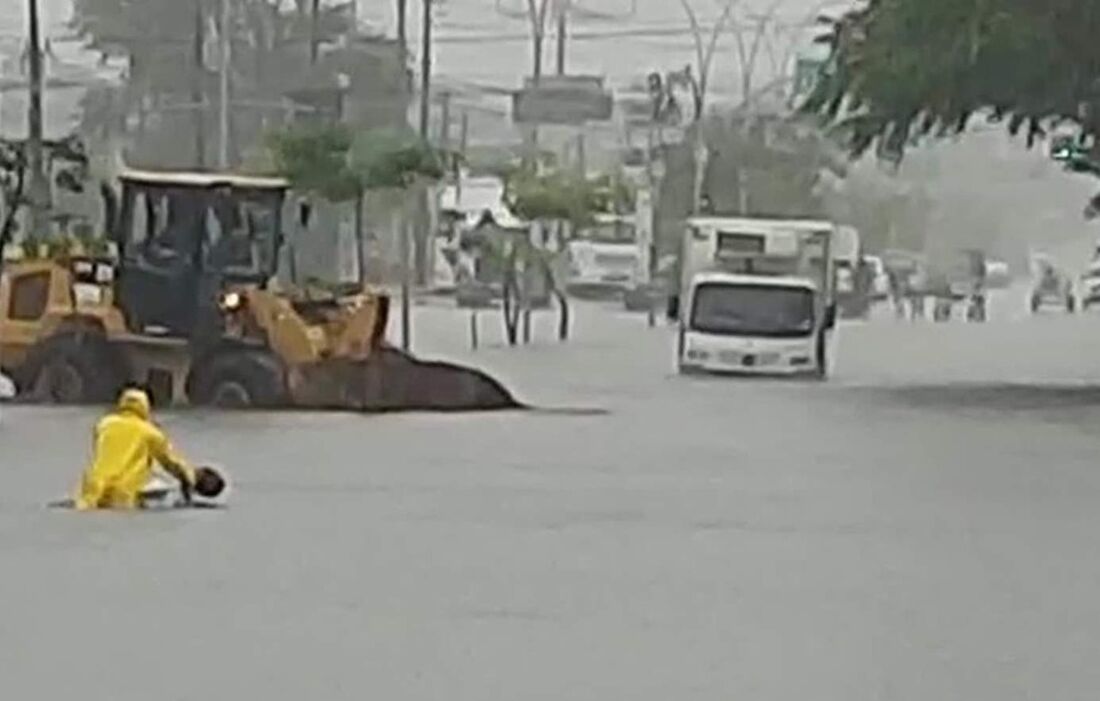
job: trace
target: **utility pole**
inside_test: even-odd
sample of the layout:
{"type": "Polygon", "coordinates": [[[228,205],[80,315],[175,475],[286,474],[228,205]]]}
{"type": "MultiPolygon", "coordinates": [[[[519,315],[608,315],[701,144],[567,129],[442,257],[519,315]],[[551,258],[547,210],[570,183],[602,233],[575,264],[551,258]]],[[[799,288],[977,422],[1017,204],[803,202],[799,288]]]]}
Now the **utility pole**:
{"type": "Polygon", "coordinates": [[[231,0],[220,0],[221,4],[220,37],[220,44],[221,62],[219,80],[219,155],[218,164],[221,169],[228,169],[229,165],[230,119],[230,87],[231,47],[231,0]]]}
{"type": "Polygon", "coordinates": [[[396,0],[396,9],[397,37],[403,60],[407,53],[407,0],[396,0]]]}
{"type": "Polygon", "coordinates": [[[469,122],[469,115],[467,111],[463,110],[460,122],[460,127],[458,151],[459,155],[459,164],[456,170],[455,186],[456,190],[456,204],[460,204],[462,196],[462,182],[463,176],[462,163],[465,163],[466,159],[468,144],[469,122]]]}
{"type": "Polygon", "coordinates": [[[583,125],[581,126],[576,138],[576,151],[578,175],[583,181],[587,176],[587,167],[586,138],[583,125]]]}
{"type": "Polygon", "coordinates": [[[567,5],[563,0],[558,6],[557,49],[557,74],[563,76],[566,74],[566,46],[568,38],[567,31],[567,5]]]}
{"type": "Polygon", "coordinates": [[[405,352],[409,352],[411,348],[411,320],[410,297],[410,224],[408,214],[408,198],[406,195],[405,211],[400,217],[399,245],[401,261],[401,306],[400,310],[402,337],[402,348],[405,352]]]}
{"type": "MultiPolygon", "coordinates": [[[[416,253],[416,265],[418,272],[423,259],[427,257],[426,250],[428,235],[426,221],[428,217],[426,204],[427,188],[417,187],[416,192],[417,211],[423,216],[418,216],[415,223],[417,243],[415,247],[410,246],[409,238],[412,234],[407,218],[403,224],[400,236],[402,277],[401,286],[401,312],[402,344],[403,350],[409,351],[411,346],[410,271],[410,248],[416,253]]],[[[419,130],[421,138],[426,146],[430,135],[430,113],[432,57],[432,26],[433,22],[431,0],[422,0],[421,61],[421,86],[419,130]]]]}
{"type": "Polygon", "coordinates": [[[441,96],[441,115],[440,138],[440,144],[443,149],[449,150],[451,145],[451,99],[452,97],[450,92],[443,92],[441,96]]]}
{"type": "Polygon", "coordinates": [[[432,0],[421,0],[422,4],[423,14],[421,57],[421,91],[420,114],[420,136],[426,141],[429,136],[431,79],[432,63],[432,0]]]}
{"type": "Polygon", "coordinates": [[[37,0],[28,0],[29,42],[29,80],[28,131],[27,151],[30,180],[29,198],[30,210],[30,234],[39,236],[46,232],[49,224],[47,208],[49,196],[43,150],[43,71],[40,44],[39,19],[37,0]]]}
{"type": "Polygon", "coordinates": [[[194,0],[194,24],[192,40],[192,75],[191,98],[193,104],[194,156],[194,164],[197,169],[203,169],[205,165],[205,154],[206,150],[204,125],[205,117],[204,77],[205,73],[204,57],[205,25],[202,0],[194,0]]]}
{"type": "Polygon", "coordinates": [[[465,158],[468,149],[469,129],[469,116],[468,112],[464,110],[461,117],[460,128],[459,151],[462,157],[465,158]]]}
{"type": "Polygon", "coordinates": [[[312,0],[310,22],[310,64],[313,65],[317,62],[319,50],[319,28],[320,0],[312,0]]]}
{"type": "Polygon", "coordinates": [[[738,202],[739,214],[746,217],[749,213],[749,173],[745,167],[742,165],[738,167],[738,202]]]}

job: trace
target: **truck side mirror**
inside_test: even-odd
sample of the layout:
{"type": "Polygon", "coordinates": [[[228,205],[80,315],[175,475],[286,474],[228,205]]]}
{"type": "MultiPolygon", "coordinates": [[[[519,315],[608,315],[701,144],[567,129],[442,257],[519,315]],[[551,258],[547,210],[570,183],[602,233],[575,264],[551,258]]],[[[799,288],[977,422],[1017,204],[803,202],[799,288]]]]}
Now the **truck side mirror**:
{"type": "Polygon", "coordinates": [[[667,299],[666,314],[667,318],[671,321],[679,320],[680,304],[680,295],[669,295],[667,299]]]}
{"type": "Polygon", "coordinates": [[[103,210],[104,226],[106,237],[112,241],[118,242],[122,240],[122,233],[120,230],[119,214],[120,208],[119,198],[111,187],[105,182],[100,182],[100,194],[103,205],[103,210]]]}
{"type": "Polygon", "coordinates": [[[831,330],[835,328],[837,321],[837,305],[833,303],[827,306],[825,310],[824,323],[824,328],[827,330],[831,330]]]}

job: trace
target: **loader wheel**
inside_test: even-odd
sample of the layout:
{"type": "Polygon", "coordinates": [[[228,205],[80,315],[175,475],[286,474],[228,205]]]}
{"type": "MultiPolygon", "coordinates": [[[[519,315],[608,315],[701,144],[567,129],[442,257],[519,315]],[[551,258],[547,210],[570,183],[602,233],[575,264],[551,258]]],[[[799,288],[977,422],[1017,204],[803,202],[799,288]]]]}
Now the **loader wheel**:
{"type": "Polygon", "coordinates": [[[126,373],[121,359],[105,338],[96,333],[72,332],[53,336],[32,349],[18,375],[20,390],[34,400],[62,404],[105,404],[113,402],[125,381],[126,373]]]}
{"type": "Polygon", "coordinates": [[[198,368],[188,382],[188,396],[192,404],[203,406],[213,406],[232,409],[255,408],[273,408],[285,405],[285,385],[284,374],[278,361],[267,353],[254,351],[235,351],[217,355],[198,368]]]}

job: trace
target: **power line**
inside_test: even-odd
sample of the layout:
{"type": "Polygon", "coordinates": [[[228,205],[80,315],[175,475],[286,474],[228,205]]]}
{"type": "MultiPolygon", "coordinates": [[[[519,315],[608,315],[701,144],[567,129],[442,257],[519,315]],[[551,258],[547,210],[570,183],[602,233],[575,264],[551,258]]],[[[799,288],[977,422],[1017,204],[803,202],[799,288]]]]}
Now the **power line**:
{"type": "MultiPolygon", "coordinates": [[[[579,30],[572,33],[569,39],[578,41],[636,37],[640,38],[653,37],[691,37],[694,31],[689,27],[669,27],[646,27],[600,30],[579,30]]],[[[495,32],[493,33],[460,33],[438,36],[434,41],[438,44],[457,44],[495,42],[530,42],[530,34],[525,32],[495,32]]],[[[812,23],[793,24],[787,25],[777,25],[782,28],[802,28],[812,26],[812,23]]],[[[751,28],[752,25],[729,24],[727,29],[751,28]]],[[[701,26],[700,30],[704,33],[712,31],[713,27],[701,26]]]]}

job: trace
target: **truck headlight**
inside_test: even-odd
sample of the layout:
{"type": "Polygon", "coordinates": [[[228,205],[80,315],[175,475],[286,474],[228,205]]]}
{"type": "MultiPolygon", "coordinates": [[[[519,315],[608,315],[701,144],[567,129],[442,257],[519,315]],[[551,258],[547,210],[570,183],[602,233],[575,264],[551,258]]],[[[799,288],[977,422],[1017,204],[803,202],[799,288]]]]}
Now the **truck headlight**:
{"type": "Polygon", "coordinates": [[[700,361],[704,361],[708,359],[710,355],[707,351],[695,348],[689,348],[686,353],[686,358],[690,360],[700,361]]]}
{"type": "Polygon", "coordinates": [[[222,294],[219,303],[219,307],[224,311],[235,311],[239,309],[243,306],[243,298],[239,292],[227,292],[222,294]]]}

